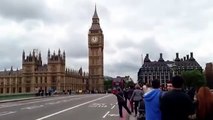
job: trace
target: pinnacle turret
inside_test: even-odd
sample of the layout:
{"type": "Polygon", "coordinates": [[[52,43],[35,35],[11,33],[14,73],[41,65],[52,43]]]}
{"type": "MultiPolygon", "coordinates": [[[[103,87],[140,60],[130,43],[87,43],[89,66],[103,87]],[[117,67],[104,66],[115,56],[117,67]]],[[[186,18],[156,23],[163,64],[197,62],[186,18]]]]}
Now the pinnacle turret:
{"type": "Polygon", "coordinates": [[[93,17],[93,19],[96,18],[98,18],[99,20],[96,9],[96,5],[95,4],[95,9],[93,17]]]}
{"type": "Polygon", "coordinates": [[[97,12],[96,5],[95,8],[94,14],[92,20],[92,25],[90,29],[90,31],[94,31],[99,30],[101,32],[102,32],[99,22],[99,18],[97,12]]]}

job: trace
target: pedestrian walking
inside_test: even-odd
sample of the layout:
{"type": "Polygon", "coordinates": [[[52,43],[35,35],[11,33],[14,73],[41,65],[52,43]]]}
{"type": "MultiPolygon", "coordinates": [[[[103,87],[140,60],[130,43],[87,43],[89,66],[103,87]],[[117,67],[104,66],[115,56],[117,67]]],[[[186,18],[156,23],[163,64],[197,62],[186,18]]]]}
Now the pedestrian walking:
{"type": "Polygon", "coordinates": [[[172,82],[173,89],[165,93],[164,94],[161,98],[160,103],[160,107],[162,115],[162,120],[188,120],[188,116],[192,114],[193,114],[194,110],[193,107],[193,103],[189,96],[182,90],[182,87],[184,82],[183,78],[179,76],[174,76],[176,77],[173,77],[171,82],[172,82]]]}
{"type": "Polygon", "coordinates": [[[197,96],[197,107],[196,112],[197,120],[213,120],[213,95],[208,87],[202,87],[200,88],[199,88],[198,92],[196,98],[197,96]]]}
{"type": "Polygon", "coordinates": [[[125,103],[127,106],[128,94],[127,88],[124,88],[123,93],[124,93],[125,103]]]}
{"type": "Polygon", "coordinates": [[[143,91],[141,90],[139,85],[137,83],[135,86],[135,91],[134,89],[133,93],[131,97],[132,102],[133,101],[135,105],[134,104],[135,116],[137,116],[137,111],[139,103],[139,102],[143,100],[143,91]]]}
{"type": "Polygon", "coordinates": [[[160,81],[156,79],[152,81],[152,89],[148,92],[144,94],[145,111],[145,116],[146,120],[161,120],[160,102],[160,99],[162,92],[160,88],[160,81]]]}
{"type": "Polygon", "coordinates": [[[131,100],[131,96],[132,96],[134,90],[134,86],[130,86],[127,92],[128,96],[127,98],[128,98],[130,104],[131,112],[133,112],[133,100],[131,100]]]}
{"type": "Polygon", "coordinates": [[[130,115],[131,115],[131,113],[125,102],[124,94],[122,90],[119,88],[118,88],[116,93],[113,93],[116,95],[118,103],[119,110],[119,114],[122,119],[123,115],[122,112],[122,108],[123,106],[130,115]]]}

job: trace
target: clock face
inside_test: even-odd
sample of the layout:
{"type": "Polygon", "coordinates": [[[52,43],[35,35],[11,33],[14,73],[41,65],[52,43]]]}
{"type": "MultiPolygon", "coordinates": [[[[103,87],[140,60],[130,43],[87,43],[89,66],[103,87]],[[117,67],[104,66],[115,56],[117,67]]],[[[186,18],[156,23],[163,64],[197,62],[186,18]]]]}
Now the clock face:
{"type": "Polygon", "coordinates": [[[91,42],[94,43],[98,42],[98,37],[95,36],[91,38],[91,42]]]}

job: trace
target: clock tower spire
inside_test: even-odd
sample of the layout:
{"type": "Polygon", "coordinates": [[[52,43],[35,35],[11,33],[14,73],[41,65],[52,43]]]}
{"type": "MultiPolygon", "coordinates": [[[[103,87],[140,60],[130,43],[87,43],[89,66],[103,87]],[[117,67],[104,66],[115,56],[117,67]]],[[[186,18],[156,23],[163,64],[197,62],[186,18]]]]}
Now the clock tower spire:
{"type": "Polygon", "coordinates": [[[87,88],[88,89],[94,91],[103,92],[104,88],[104,59],[103,61],[104,55],[103,49],[104,47],[104,36],[102,30],[100,26],[99,19],[97,12],[96,6],[95,5],[95,10],[92,19],[92,24],[89,30],[88,37],[89,61],[89,84],[87,88]]]}
{"type": "Polygon", "coordinates": [[[102,34],[102,32],[99,22],[99,18],[97,12],[96,7],[95,5],[95,9],[94,14],[92,18],[92,24],[90,28],[90,31],[99,30],[102,34]]]}

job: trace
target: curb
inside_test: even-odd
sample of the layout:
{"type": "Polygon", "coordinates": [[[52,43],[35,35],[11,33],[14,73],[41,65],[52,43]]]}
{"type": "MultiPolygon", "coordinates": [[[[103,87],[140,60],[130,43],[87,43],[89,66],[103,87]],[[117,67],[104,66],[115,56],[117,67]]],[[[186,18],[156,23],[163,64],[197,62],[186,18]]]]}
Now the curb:
{"type": "Polygon", "coordinates": [[[1,103],[13,102],[20,101],[28,100],[35,99],[40,99],[44,97],[29,97],[31,98],[26,98],[16,99],[4,100],[0,100],[0,104],[1,103]]]}

